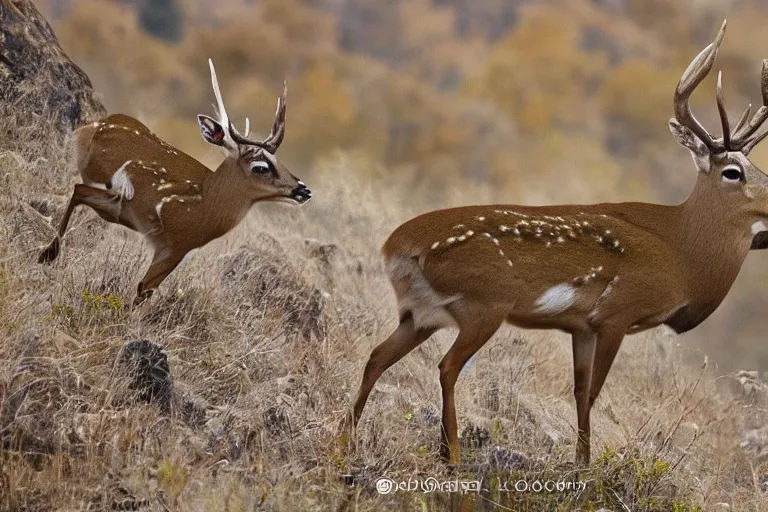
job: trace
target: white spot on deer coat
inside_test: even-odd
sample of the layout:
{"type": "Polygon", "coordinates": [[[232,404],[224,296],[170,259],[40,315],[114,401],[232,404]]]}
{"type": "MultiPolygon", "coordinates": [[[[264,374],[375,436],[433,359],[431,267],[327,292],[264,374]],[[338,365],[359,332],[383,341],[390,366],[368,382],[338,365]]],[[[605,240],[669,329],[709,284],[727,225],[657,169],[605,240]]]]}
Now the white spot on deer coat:
{"type": "Polygon", "coordinates": [[[538,307],[538,312],[550,314],[556,314],[564,312],[574,304],[576,296],[576,292],[574,288],[567,284],[559,284],[547,290],[537,299],[536,304],[538,307]]]}
{"type": "Polygon", "coordinates": [[[126,200],[131,200],[134,195],[134,187],[125,169],[132,163],[132,160],[128,160],[115,172],[111,179],[112,189],[117,192],[120,196],[126,200]]]}
{"type": "Polygon", "coordinates": [[[768,226],[766,226],[765,222],[761,220],[756,222],[752,224],[751,228],[751,232],[753,235],[757,235],[756,234],[764,231],[768,231],[768,226]]]}

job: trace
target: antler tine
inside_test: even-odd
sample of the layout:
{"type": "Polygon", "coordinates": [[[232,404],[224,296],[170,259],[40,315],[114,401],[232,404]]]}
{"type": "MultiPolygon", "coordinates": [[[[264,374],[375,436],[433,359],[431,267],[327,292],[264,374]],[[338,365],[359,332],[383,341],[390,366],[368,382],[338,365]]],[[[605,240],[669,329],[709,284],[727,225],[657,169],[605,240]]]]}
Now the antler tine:
{"type": "Polygon", "coordinates": [[[756,136],[753,136],[750,140],[746,142],[740,151],[745,155],[748,155],[751,150],[760,142],[768,136],[768,130],[767,130],[756,136]]]}
{"type": "MultiPolygon", "coordinates": [[[[234,141],[238,141],[238,137],[242,137],[239,132],[231,122],[226,111],[220,90],[214,66],[211,58],[209,58],[209,63],[211,74],[212,84],[217,102],[217,108],[219,117],[219,121],[223,126],[227,126],[234,141]]],[[[250,131],[250,126],[249,121],[246,117],[245,137],[247,137],[250,131]]]]}
{"type": "Polygon", "coordinates": [[[752,104],[749,104],[745,110],[737,123],[734,128],[733,131],[734,134],[738,132],[744,125],[749,117],[749,116],[751,112],[752,104]]]}
{"type": "MultiPolygon", "coordinates": [[[[750,144],[750,139],[758,129],[768,118],[768,59],[764,59],[762,64],[761,77],[761,90],[763,105],[758,110],[748,124],[743,127],[739,132],[734,135],[735,145],[745,147],[750,144]]],[[[750,147],[755,146],[752,143],[750,147]]]]}
{"type": "Polygon", "coordinates": [[[246,117],[246,136],[241,135],[234,127],[230,121],[229,123],[230,131],[233,138],[238,144],[258,146],[274,154],[284,138],[285,130],[285,116],[286,108],[285,108],[287,92],[287,82],[284,81],[283,91],[278,100],[274,123],[270,134],[262,141],[258,141],[247,138],[250,128],[248,119],[246,117]]]}
{"type": "Polygon", "coordinates": [[[272,130],[269,136],[265,139],[264,143],[271,145],[276,150],[282,142],[285,134],[286,114],[287,80],[284,80],[283,89],[281,96],[278,99],[274,122],[272,130]]]}
{"type": "Polygon", "coordinates": [[[723,144],[726,151],[731,151],[731,146],[730,142],[731,140],[730,127],[727,114],[724,103],[722,85],[722,71],[720,71],[717,78],[716,93],[717,106],[721,120],[723,132],[723,144]]]}
{"type": "Polygon", "coordinates": [[[250,131],[250,127],[248,118],[246,118],[246,123],[244,135],[241,135],[239,131],[235,126],[233,123],[229,122],[229,126],[230,130],[231,133],[235,133],[238,135],[246,137],[249,135],[250,131]]]}
{"type": "Polygon", "coordinates": [[[725,20],[713,43],[711,43],[696,56],[682,75],[675,92],[674,99],[674,109],[676,120],[688,128],[697,136],[712,150],[718,152],[722,150],[720,146],[698,121],[692,113],[689,101],[692,93],[712,69],[719,47],[724,37],[726,22],[725,20]]]}
{"type": "Polygon", "coordinates": [[[218,108],[219,122],[224,126],[231,126],[224,104],[220,90],[215,70],[214,65],[211,58],[209,58],[209,64],[211,75],[213,89],[216,97],[218,108]]]}

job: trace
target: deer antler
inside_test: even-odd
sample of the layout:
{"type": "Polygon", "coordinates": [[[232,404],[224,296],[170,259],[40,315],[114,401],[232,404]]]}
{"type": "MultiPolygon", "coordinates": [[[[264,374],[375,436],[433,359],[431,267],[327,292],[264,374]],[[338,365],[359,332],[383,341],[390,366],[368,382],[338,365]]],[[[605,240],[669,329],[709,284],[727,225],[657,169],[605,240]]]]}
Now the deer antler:
{"type": "Polygon", "coordinates": [[[278,100],[276,111],[274,124],[270,134],[265,141],[276,149],[282,142],[285,134],[286,114],[287,81],[284,80],[282,93],[278,100]]]}
{"type": "MultiPolygon", "coordinates": [[[[221,125],[229,128],[231,137],[234,139],[233,133],[239,134],[239,133],[230,121],[224,105],[223,99],[220,91],[216,74],[212,59],[209,58],[209,65],[211,73],[212,84],[217,101],[217,113],[219,117],[219,121],[221,125]]],[[[246,117],[246,123],[245,136],[247,136],[250,130],[249,121],[246,117]]]]}
{"type": "MultiPolygon", "coordinates": [[[[725,150],[725,144],[723,139],[714,139],[698,121],[692,113],[690,105],[690,96],[711,70],[713,65],[720,45],[724,37],[726,22],[725,20],[714,41],[701,51],[684,72],[677,86],[674,97],[674,107],[675,117],[679,123],[688,128],[715,154],[725,150]]],[[[720,112],[725,134],[729,139],[728,121],[724,116],[724,108],[720,112]]],[[[722,92],[719,86],[718,91],[718,106],[722,106],[722,92]]]]}
{"type": "Polygon", "coordinates": [[[217,102],[217,114],[219,117],[219,123],[223,126],[229,126],[230,124],[219,87],[214,65],[211,59],[209,57],[209,64],[211,75],[212,85],[217,102]]]}
{"type": "Polygon", "coordinates": [[[285,80],[282,94],[278,101],[274,124],[272,130],[267,138],[262,141],[253,140],[248,138],[250,131],[250,123],[247,117],[245,121],[245,134],[241,135],[229,118],[222,97],[212,59],[209,58],[209,63],[211,74],[212,84],[217,102],[217,108],[220,124],[228,129],[230,135],[234,142],[241,144],[258,146],[274,154],[284,138],[285,130],[285,121],[287,86],[285,80]]]}
{"type": "MultiPolygon", "coordinates": [[[[286,108],[287,82],[284,81],[282,94],[278,99],[274,122],[270,134],[262,141],[258,141],[247,138],[247,133],[245,137],[235,131],[232,135],[233,139],[240,144],[253,145],[260,147],[274,154],[284,139],[286,119],[286,108]]],[[[248,132],[248,127],[245,132],[248,132]]]]}
{"type": "MultiPolygon", "coordinates": [[[[733,143],[734,147],[746,155],[762,140],[768,135],[768,131],[758,135],[754,135],[760,127],[768,118],[768,59],[763,60],[761,74],[761,89],[763,104],[746,126],[741,120],[735,134],[733,143]]],[[[751,106],[743,116],[745,120],[751,110],[751,106]]]]}
{"type": "Polygon", "coordinates": [[[762,140],[768,135],[768,131],[755,136],[755,134],[768,117],[768,59],[763,61],[761,76],[761,89],[763,105],[747,123],[751,111],[751,103],[746,109],[735,126],[731,131],[724,103],[722,85],[722,72],[718,73],[716,93],[717,104],[723,131],[723,138],[714,138],[696,119],[691,110],[689,101],[692,93],[712,69],[719,47],[724,37],[726,22],[725,20],[713,43],[707,46],[691,63],[683,74],[675,92],[674,101],[675,117],[680,123],[688,128],[705,143],[712,153],[719,153],[725,151],[739,151],[746,155],[762,140]]]}
{"type": "Polygon", "coordinates": [[[722,71],[718,72],[716,91],[716,100],[722,126],[723,134],[722,141],[725,151],[731,151],[731,137],[730,126],[726,110],[724,104],[722,85],[722,71]]]}

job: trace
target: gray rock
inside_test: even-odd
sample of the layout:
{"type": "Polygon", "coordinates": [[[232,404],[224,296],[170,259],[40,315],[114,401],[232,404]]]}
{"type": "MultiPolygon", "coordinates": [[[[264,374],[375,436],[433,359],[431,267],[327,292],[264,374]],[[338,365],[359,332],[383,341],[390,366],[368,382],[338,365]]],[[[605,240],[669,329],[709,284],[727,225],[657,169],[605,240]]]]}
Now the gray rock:
{"type": "Polygon", "coordinates": [[[152,403],[158,406],[163,414],[170,414],[171,408],[171,401],[173,394],[173,385],[167,357],[162,346],[147,340],[136,340],[125,343],[120,358],[120,366],[131,378],[130,389],[134,390],[138,399],[147,403],[152,403]]]}
{"type": "Polygon", "coordinates": [[[0,42],[0,118],[16,128],[2,137],[2,148],[16,150],[28,144],[26,128],[39,130],[43,127],[49,130],[48,136],[60,138],[78,126],[105,116],[106,109],[94,93],[90,79],[83,70],[68,57],[60,45],[51,27],[30,0],[1,0],[0,5],[0,42]]]}

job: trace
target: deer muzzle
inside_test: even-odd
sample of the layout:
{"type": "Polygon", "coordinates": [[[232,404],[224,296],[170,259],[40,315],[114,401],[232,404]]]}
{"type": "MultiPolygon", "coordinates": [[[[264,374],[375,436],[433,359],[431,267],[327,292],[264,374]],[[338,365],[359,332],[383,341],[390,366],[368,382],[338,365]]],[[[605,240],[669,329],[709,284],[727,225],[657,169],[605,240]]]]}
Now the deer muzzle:
{"type": "Polygon", "coordinates": [[[292,190],[290,198],[300,204],[306,203],[312,196],[311,190],[308,188],[306,186],[303,182],[299,181],[297,186],[292,190]]]}

